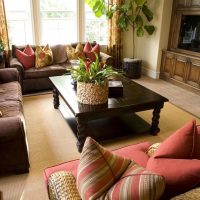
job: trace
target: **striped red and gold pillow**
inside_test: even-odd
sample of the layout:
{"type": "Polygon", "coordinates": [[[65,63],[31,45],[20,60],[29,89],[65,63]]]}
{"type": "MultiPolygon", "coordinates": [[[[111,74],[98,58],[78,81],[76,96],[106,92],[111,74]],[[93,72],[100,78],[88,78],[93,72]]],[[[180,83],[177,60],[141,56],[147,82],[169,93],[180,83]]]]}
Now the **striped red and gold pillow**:
{"type": "Polygon", "coordinates": [[[164,177],[151,172],[140,166],[133,161],[119,156],[106,149],[97,143],[96,141],[89,137],[87,137],[84,145],[79,164],[77,172],[77,187],[80,195],[83,200],[105,199],[116,200],[126,199],[127,200],[141,200],[146,199],[151,200],[155,200],[159,199],[162,195],[164,191],[165,187],[165,182],[164,177]]]}
{"type": "Polygon", "coordinates": [[[119,156],[104,148],[91,138],[87,136],[82,152],[78,168],[77,175],[77,185],[81,198],[85,200],[89,199],[92,200],[99,198],[106,193],[107,190],[112,187],[112,186],[121,176],[128,167],[131,162],[130,160],[124,158],[119,156]]]}
{"type": "Polygon", "coordinates": [[[128,168],[117,183],[113,185],[113,187],[109,189],[109,190],[104,198],[105,199],[122,200],[120,199],[133,200],[159,200],[162,195],[164,191],[165,187],[165,181],[163,177],[161,176],[148,171],[144,168],[136,164],[134,164],[128,168]]]}

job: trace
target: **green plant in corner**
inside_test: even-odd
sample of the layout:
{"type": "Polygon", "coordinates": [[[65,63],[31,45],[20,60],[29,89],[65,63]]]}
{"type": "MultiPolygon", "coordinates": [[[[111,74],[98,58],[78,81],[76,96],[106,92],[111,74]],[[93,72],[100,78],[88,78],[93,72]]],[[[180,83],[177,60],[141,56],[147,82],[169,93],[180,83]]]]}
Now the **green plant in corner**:
{"type": "Polygon", "coordinates": [[[0,53],[3,53],[4,49],[4,44],[1,38],[0,39],[0,53]]]}
{"type": "Polygon", "coordinates": [[[142,37],[146,31],[149,35],[153,34],[155,30],[155,26],[150,24],[153,18],[153,13],[149,8],[147,4],[149,0],[125,0],[121,5],[113,4],[115,3],[109,4],[108,4],[106,0],[85,0],[85,3],[87,3],[94,13],[96,17],[101,17],[102,15],[106,15],[109,20],[113,17],[114,13],[118,12],[119,16],[117,22],[116,22],[118,27],[124,31],[128,31],[130,26],[131,27],[132,27],[134,33],[135,30],[138,37],[142,37]]]}

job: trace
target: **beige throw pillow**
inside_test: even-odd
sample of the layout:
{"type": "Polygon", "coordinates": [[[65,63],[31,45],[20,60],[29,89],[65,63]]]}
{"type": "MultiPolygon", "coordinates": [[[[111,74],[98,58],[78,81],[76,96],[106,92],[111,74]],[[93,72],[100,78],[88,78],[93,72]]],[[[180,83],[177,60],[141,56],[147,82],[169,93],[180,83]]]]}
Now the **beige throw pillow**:
{"type": "Polygon", "coordinates": [[[36,49],[35,53],[36,59],[35,63],[36,63],[35,67],[37,68],[41,68],[52,64],[53,62],[53,56],[52,51],[48,44],[43,48],[40,46],[36,47],[36,49]]]}
{"type": "Polygon", "coordinates": [[[76,48],[71,47],[73,46],[67,45],[66,48],[67,56],[69,60],[78,60],[79,58],[85,60],[85,56],[83,51],[83,47],[81,43],[78,43],[76,47],[76,48]]]}

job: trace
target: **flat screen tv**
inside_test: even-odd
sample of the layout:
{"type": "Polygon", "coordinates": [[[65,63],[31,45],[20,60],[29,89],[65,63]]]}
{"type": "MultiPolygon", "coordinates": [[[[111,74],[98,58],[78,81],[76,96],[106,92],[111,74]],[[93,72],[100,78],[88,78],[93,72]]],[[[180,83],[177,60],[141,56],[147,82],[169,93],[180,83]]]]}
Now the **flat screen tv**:
{"type": "Polygon", "coordinates": [[[179,34],[178,47],[180,49],[182,49],[196,52],[200,52],[200,15],[182,15],[181,20],[181,25],[179,34]]]}

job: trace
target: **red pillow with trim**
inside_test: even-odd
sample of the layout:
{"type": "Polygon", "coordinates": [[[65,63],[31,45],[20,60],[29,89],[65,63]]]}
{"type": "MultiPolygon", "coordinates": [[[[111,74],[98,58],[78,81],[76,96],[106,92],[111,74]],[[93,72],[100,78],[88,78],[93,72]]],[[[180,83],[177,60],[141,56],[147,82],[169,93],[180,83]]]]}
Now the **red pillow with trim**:
{"type": "Polygon", "coordinates": [[[198,146],[195,144],[195,140],[197,133],[196,126],[196,122],[197,121],[193,120],[184,125],[183,127],[179,129],[165,140],[159,147],[155,153],[153,157],[156,158],[168,158],[185,159],[189,159],[193,158],[195,150],[195,148],[199,148],[200,144],[200,142],[198,146]]]}
{"type": "Polygon", "coordinates": [[[99,57],[100,55],[100,45],[98,44],[96,44],[93,48],[89,42],[87,42],[84,47],[83,52],[85,53],[86,59],[87,57],[90,61],[94,62],[96,59],[95,52],[99,57]]]}
{"type": "Polygon", "coordinates": [[[184,125],[183,127],[179,129],[172,135],[165,140],[159,147],[156,151],[154,155],[148,160],[146,168],[147,169],[154,172],[164,176],[166,181],[166,188],[164,196],[168,199],[174,196],[192,189],[197,186],[200,182],[200,160],[192,158],[198,158],[200,153],[199,147],[200,145],[200,136],[197,132],[199,132],[199,128],[197,130],[196,122],[197,121],[193,120],[184,125]]]}
{"type": "Polygon", "coordinates": [[[17,58],[22,64],[24,68],[24,69],[28,69],[34,67],[35,65],[35,54],[31,46],[29,45],[27,45],[25,49],[22,51],[18,49],[17,48],[15,53],[17,58]]]}

